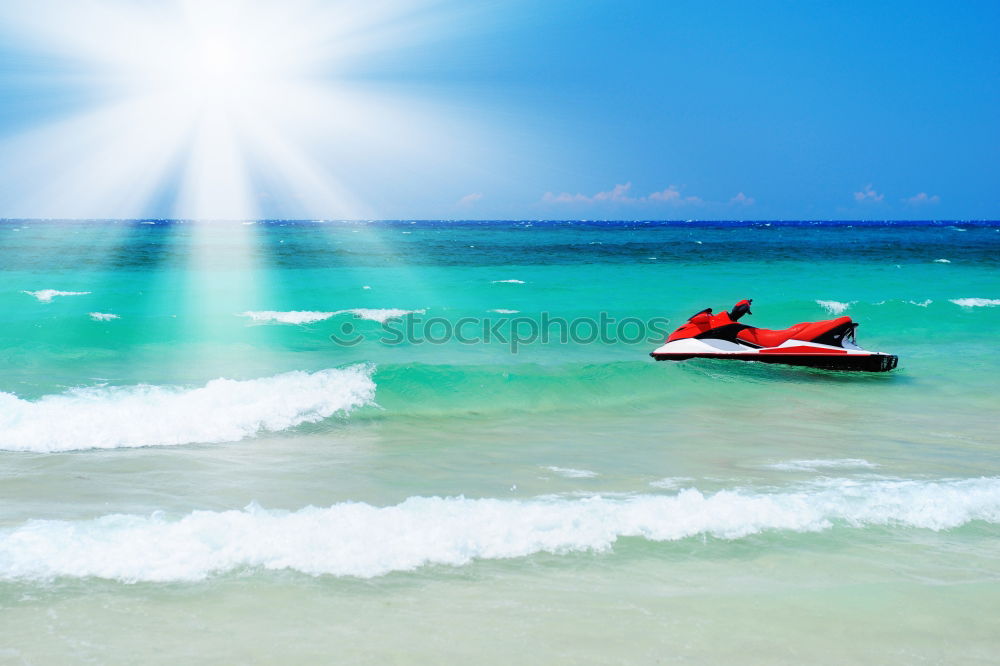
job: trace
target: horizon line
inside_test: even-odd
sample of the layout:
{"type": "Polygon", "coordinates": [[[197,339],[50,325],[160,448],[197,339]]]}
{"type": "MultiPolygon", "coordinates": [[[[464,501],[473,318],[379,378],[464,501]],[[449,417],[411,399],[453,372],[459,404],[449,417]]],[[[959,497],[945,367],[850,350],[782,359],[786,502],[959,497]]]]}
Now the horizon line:
{"type": "Polygon", "coordinates": [[[999,224],[1000,219],[982,218],[961,219],[957,218],[927,219],[887,219],[771,218],[743,219],[739,220],[705,219],[604,218],[600,219],[570,218],[314,218],[174,218],[153,216],[129,218],[46,218],[0,217],[0,223],[51,222],[113,222],[194,223],[216,223],[220,224],[284,222],[322,224],[338,223],[361,224],[386,223],[406,223],[410,224],[429,223],[556,223],[571,224],[575,223],[594,224],[608,223],[661,224],[791,224],[803,223],[812,224],[832,223],[837,224],[922,224],[926,225],[959,223],[966,224],[999,224]]]}

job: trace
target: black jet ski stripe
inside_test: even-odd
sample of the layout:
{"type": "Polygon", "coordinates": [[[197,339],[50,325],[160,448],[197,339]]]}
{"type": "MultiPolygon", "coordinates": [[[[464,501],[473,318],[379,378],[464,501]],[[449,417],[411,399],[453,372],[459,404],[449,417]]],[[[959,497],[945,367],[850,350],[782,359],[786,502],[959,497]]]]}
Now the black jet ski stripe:
{"type": "Polygon", "coordinates": [[[762,348],[762,346],[741,339],[737,339],[737,334],[744,329],[754,328],[748,325],[736,323],[732,323],[708,330],[693,337],[696,339],[715,339],[727,341],[757,349],[762,348]]]}
{"type": "Polygon", "coordinates": [[[843,340],[857,328],[858,324],[854,322],[846,322],[811,339],[810,342],[843,348],[843,340]]]}

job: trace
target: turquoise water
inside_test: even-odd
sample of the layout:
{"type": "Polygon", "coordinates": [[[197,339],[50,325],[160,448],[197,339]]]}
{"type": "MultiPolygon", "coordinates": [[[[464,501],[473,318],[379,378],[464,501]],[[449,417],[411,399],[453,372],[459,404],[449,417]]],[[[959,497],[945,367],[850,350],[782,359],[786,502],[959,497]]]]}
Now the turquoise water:
{"type": "Polygon", "coordinates": [[[989,223],[891,224],[297,223],[64,222],[2,221],[0,230],[0,661],[12,663],[151,662],[567,663],[988,662],[1000,655],[1000,435],[1000,355],[1000,225],[989,223]],[[574,322],[670,319],[669,330],[705,306],[724,310],[743,297],[755,299],[750,324],[776,329],[842,312],[860,322],[859,344],[901,357],[894,373],[861,374],[705,361],[655,363],[647,356],[663,335],[634,327],[595,341],[524,341],[513,354],[509,338],[548,317],[574,322]],[[501,333],[487,342],[391,340],[405,326],[433,337],[464,319],[501,333]]]}

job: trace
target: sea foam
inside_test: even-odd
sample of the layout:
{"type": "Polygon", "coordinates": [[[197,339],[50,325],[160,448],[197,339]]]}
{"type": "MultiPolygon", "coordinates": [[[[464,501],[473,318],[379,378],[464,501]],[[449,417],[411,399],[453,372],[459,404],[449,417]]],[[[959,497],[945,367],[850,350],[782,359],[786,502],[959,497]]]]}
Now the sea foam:
{"type": "Polygon", "coordinates": [[[777,470],[786,471],[816,471],[822,469],[842,469],[859,468],[872,469],[879,466],[864,459],[844,458],[846,459],[826,459],[792,460],[765,465],[764,467],[777,470]]]}
{"type": "Polygon", "coordinates": [[[660,542],[703,536],[731,540],[766,532],[809,532],[877,526],[947,530],[975,521],[1000,523],[1000,477],[960,480],[920,481],[853,481],[840,478],[772,493],[733,489],[706,494],[690,487],[674,495],[638,495],[625,497],[549,498],[518,500],[412,497],[397,505],[380,507],[354,501],[325,508],[308,507],[292,512],[262,509],[254,504],[243,510],[197,511],[171,519],[158,512],[149,516],[115,514],[82,521],[36,520],[0,529],[0,580],[44,580],[62,577],[93,577],[123,581],[197,581],[213,575],[244,570],[293,570],[309,574],[368,578],[430,565],[462,566],[478,559],[520,558],[539,553],[608,552],[621,536],[660,542]]]}
{"type": "Polygon", "coordinates": [[[120,316],[116,314],[96,312],[89,313],[90,318],[96,321],[108,321],[120,319],[120,316]]]}
{"type": "Polygon", "coordinates": [[[260,323],[269,323],[269,322],[298,325],[312,323],[325,320],[334,316],[336,312],[304,311],[247,311],[237,315],[249,318],[253,321],[260,323]]]}
{"type": "Polygon", "coordinates": [[[351,314],[362,319],[384,323],[391,319],[402,317],[409,314],[423,314],[426,310],[409,310],[390,308],[378,309],[356,308],[328,312],[318,311],[249,311],[241,313],[237,316],[247,317],[258,323],[306,324],[326,320],[338,315],[351,314]]]}
{"type": "Polygon", "coordinates": [[[667,490],[677,490],[686,485],[690,485],[695,479],[692,477],[668,477],[650,482],[649,485],[656,488],[667,490]]]}
{"type": "Polygon", "coordinates": [[[1000,299],[970,298],[960,298],[958,299],[950,299],[950,302],[965,308],[980,307],[987,307],[1000,306],[1000,299]]]}
{"type": "Polygon", "coordinates": [[[846,311],[854,302],[841,302],[829,300],[816,300],[817,305],[818,304],[831,314],[835,315],[839,315],[846,311]]]}
{"type": "Polygon", "coordinates": [[[544,468],[566,478],[594,478],[600,475],[599,474],[590,470],[560,467],[558,466],[547,466],[544,468]]]}
{"type": "Polygon", "coordinates": [[[357,308],[338,311],[334,314],[352,314],[359,318],[386,324],[388,320],[402,317],[412,314],[423,314],[427,311],[423,309],[415,310],[396,309],[392,308],[378,309],[357,308]]]}
{"type": "Polygon", "coordinates": [[[88,295],[92,292],[86,291],[63,291],[52,289],[42,289],[44,290],[32,291],[23,291],[23,293],[33,296],[39,301],[44,303],[48,303],[52,302],[53,298],[59,296],[69,296],[88,295]]]}
{"type": "Polygon", "coordinates": [[[253,380],[216,379],[199,388],[145,385],[80,388],[30,401],[21,399],[10,393],[0,392],[0,450],[40,452],[51,452],[90,449],[229,442],[237,441],[265,431],[280,431],[305,423],[316,422],[373,402],[376,387],[371,378],[374,368],[365,364],[341,369],[329,369],[311,373],[296,371],[253,380]]]}

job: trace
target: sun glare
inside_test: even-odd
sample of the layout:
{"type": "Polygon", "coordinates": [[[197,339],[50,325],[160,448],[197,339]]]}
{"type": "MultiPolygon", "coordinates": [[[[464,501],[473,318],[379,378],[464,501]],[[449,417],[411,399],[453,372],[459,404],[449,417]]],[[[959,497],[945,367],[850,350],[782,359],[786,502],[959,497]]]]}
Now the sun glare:
{"type": "Polygon", "coordinates": [[[268,82],[259,68],[253,67],[253,52],[241,49],[226,41],[219,40],[203,44],[167,64],[158,81],[156,71],[151,72],[148,80],[161,87],[160,93],[173,94],[198,107],[211,104],[234,103],[250,104],[268,96],[268,82]]]}
{"type": "Polygon", "coordinates": [[[231,45],[223,42],[210,44],[203,47],[200,59],[207,73],[212,77],[218,80],[223,80],[235,73],[238,57],[231,45]]]}
{"type": "Polygon", "coordinates": [[[154,3],[101,0],[86,3],[56,0],[0,7],[0,26],[14,30],[24,48],[65,59],[91,83],[93,98],[106,103],[81,107],[81,112],[4,139],[0,147],[18,167],[0,175],[12,191],[24,192],[19,206],[31,217],[137,217],[145,215],[151,201],[172,201],[173,217],[206,219],[259,217],[267,205],[284,217],[364,218],[379,214],[353,193],[350,178],[404,162],[425,171],[457,159],[475,143],[465,120],[402,87],[394,94],[383,81],[373,87],[351,78],[351,68],[371,54],[431,39],[447,25],[445,4],[435,0],[387,0],[371,4],[291,0],[280,2],[174,0],[154,3]]]}

